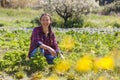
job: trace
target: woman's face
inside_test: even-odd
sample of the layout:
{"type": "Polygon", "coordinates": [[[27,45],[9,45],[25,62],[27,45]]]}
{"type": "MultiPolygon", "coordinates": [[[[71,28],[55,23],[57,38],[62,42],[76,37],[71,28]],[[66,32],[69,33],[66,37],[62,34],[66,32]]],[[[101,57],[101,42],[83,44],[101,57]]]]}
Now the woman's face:
{"type": "Polygon", "coordinates": [[[45,15],[41,17],[41,25],[44,27],[49,27],[50,23],[51,25],[51,20],[49,16],[45,15]]]}

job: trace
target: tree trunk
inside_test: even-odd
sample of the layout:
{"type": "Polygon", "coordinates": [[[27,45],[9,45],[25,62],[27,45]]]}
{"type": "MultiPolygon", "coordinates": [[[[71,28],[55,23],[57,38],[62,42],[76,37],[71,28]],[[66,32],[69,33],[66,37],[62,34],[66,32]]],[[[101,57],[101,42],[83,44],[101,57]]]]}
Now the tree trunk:
{"type": "Polygon", "coordinates": [[[1,7],[5,7],[6,3],[5,5],[6,1],[7,0],[1,0],[1,7]]]}
{"type": "Polygon", "coordinates": [[[64,19],[64,27],[67,28],[68,26],[67,27],[67,22],[68,18],[66,16],[64,19]]]}

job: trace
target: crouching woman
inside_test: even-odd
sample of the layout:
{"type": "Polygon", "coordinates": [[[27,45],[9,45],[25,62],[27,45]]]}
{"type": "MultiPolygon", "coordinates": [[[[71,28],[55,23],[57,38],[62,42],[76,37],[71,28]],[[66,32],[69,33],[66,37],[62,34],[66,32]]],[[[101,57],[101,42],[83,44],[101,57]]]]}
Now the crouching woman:
{"type": "Polygon", "coordinates": [[[31,36],[31,40],[29,52],[28,56],[29,58],[34,57],[34,56],[39,48],[40,52],[41,53],[42,53],[46,59],[47,63],[49,64],[53,64],[53,61],[54,59],[57,55],[59,50],[55,35],[52,30],[51,27],[52,20],[50,15],[46,13],[41,15],[40,20],[41,26],[37,27],[34,28],[31,36]]]}

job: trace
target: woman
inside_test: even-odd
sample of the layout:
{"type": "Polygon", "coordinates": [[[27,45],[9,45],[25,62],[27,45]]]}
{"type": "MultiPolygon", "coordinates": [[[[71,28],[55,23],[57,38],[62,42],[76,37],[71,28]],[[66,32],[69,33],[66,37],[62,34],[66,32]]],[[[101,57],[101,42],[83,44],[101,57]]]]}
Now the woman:
{"type": "Polygon", "coordinates": [[[51,16],[49,14],[45,13],[46,14],[42,14],[40,18],[40,20],[41,26],[34,28],[32,34],[31,38],[31,42],[30,46],[29,55],[28,54],[29,58],[30,58],[34,56],[38,49],[39,48],[41,53],[44,55],[48,63],[49,64],[53,64],[53,61],[55,57],[56,57],[59,50],[55,36],[51,29],[51,25],[52,21],[51,16]]]}

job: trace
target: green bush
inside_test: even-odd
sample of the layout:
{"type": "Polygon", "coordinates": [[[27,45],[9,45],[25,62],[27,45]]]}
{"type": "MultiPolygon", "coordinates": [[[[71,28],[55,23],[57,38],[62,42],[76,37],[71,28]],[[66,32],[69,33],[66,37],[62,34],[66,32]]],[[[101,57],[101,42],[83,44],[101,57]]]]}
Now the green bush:
{"type": "Polygon", "coordinates": [[[74,28],[79,28],[83,26],[84,21],[82,17],[77,18],[75,17],[71,18],[70,18],[67,23],[67,25],[69,28],[76,27],[74,28]]]}
{"type": "Polygon", "coordinates": [[[29,60],[29,64],[31,69],[29,69],[33,72],[44,70],[47,65],[48,65],[46,60],[44,56],[40,53],[38,53],[40,52],[36,53],[36,55],[29,60]]]}
{"type": "Polygon", "coordinates": [[[41,25],[40,24],[39,18],[40,19],[39,17],[36,17],[29,22],[32,23],[33,25],[33,27],[37,25],[41,25]]]}
{"type": "Polygon", "coordinates": [[[115,13],[116,14],[120,12],[120,1],[117,1],[111,4],[107,5],[106,5],[102,11],[102,14],[108,15],[112,13],[113,15],[115,13]]]}
{"type": "Polygon", "coordinates": [[[115,27],[120,28],[120,23],[114,23],[113,27],[115,27]]]}
{"type": "Polygon", "coordinates": [[[17,72],[15,75],[15,76],[17,79],[21,79],[25,77],[25,73],[23,72],[17,72]]]}
{"type": "Polygon", "coordinates": [[[20,51],[19,50],[15,51],[11,51],[6,53],[0,61],[0,70],[3,71],[7,72],[7,73],[11,72],[15,72],[20,70],[21,66],[20,68],[21,64],[22,62],[23,64],[23,62],[26,58],[26,53],[25,55],[24,51],[20,51]]]}
{"type": "Polygon", "coordinates": [[[63,27],[64,20],[61,20],[63,19],[56,15],[53,15],[52,19],[52,23],[53,27],[63,27]]]}
{"type": "Polygon", "coordinates": [[[8,72],[6,73],[13,72],[17,72],[22,70],[26,70],[32,72],[41,71],[39,70],[44,70],[46,67],[48,65],[46,60],[44,56],[39,53],[38,53],[33,57],[29,60],[26,59],[27,56],[26,55],[24,51],[16,50],[18,51],[11,51],[6,53],[0,61],[0,70],[3,71],[8,72]],[[27,66],[27,68],[30,67],[30,69],[26,69],[27,66]]]}
{"type": "Polygon", "coordinates": [[[98,27],[99,25],[92,22],[86,21],[85,23],[84,21],[83,27],[98,27]]]}

